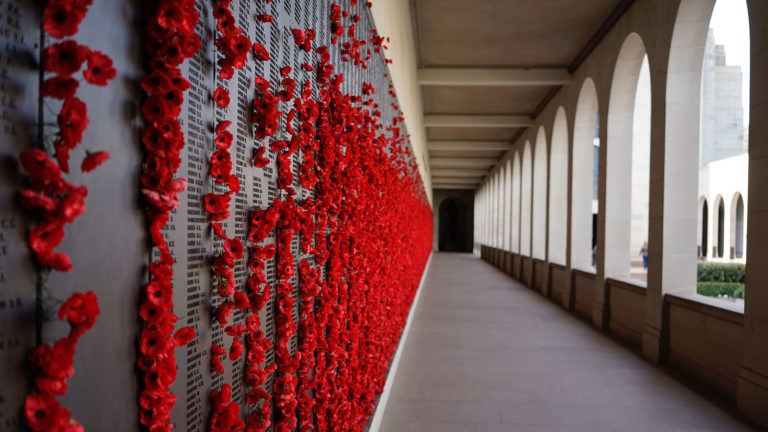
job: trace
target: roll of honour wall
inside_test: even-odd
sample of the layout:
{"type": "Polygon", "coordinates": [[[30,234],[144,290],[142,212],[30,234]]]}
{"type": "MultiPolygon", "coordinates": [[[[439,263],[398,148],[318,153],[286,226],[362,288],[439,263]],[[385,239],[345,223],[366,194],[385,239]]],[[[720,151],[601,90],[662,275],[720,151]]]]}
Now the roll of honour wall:
{"type": "Polygon", "coordinates": [[[207,0],[0,0],[0,340],[0,431],[344,431],[365,430],[374,409],[431,249],[432,215],[388,74],[386,39],[376,34],[367,2],[351,0],[238,0],[215,2],[207,0]]]}

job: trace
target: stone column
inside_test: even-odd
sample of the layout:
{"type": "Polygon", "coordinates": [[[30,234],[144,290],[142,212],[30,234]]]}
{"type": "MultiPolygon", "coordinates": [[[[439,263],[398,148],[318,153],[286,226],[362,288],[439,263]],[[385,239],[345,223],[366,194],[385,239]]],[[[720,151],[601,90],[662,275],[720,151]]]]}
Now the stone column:
{"type": "Polygon", "coordinates": [[[768,182],[768,104],[768,85],[764,79],[768,74],[768,3],[761,0],[749,0],[751,63],[749,153],[749,187],[751,192],[747,210],[750,225],[747,229],[747,260],[746,272],[747,278],[744,325],[744,350],[743,363],[737,386],[737,400],[739,410],[762,425],[768,428],[768,194],[762,192],[768,182]]]}

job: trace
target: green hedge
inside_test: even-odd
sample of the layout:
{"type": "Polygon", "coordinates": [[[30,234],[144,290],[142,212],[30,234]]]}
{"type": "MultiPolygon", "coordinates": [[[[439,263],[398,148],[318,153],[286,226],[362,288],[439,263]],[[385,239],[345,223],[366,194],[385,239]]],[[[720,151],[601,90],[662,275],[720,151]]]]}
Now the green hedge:
{"type": "Polygon", "coordinates": [[[709,296],[718,296],[722,295],[735,298],[744,298],[744,283],[728,282],[697,282],[697,292],[702,295],[709,296]]]}
{"type": "Polygon", "coordinates": [[[707,263],[699,263],[697,270],[697,282],[716,282],[737,283],[744,284],[745,276],[744,264],[707,263]]]}

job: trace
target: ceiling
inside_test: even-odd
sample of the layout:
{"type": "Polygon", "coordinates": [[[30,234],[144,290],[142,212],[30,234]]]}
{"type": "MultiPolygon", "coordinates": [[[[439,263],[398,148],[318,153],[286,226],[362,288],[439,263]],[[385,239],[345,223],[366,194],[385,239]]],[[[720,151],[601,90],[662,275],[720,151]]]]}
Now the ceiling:
{"type": "Polygon", "coordinates": [[[573,71],[629,5],[632,0],[544,0],[410,0],[418,60],[418,79],[425,113],[432,185],[436,189],[475,189],[512,144],[514,140],[542,109],[548,98],[562,86],[571,84],[573,71]]]}

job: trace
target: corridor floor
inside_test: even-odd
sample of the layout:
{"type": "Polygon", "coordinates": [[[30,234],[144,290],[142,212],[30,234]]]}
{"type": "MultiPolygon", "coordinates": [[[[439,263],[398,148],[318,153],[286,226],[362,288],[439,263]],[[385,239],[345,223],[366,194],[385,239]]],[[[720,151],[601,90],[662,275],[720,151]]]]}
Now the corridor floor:
{"type": "Polygon", "coordinates": [[[486,263],[469,254],[434,253],[382,422],[381,432],[438,432],[619,431],[747,431],[749,427],[598,331],[486,263]]]}

